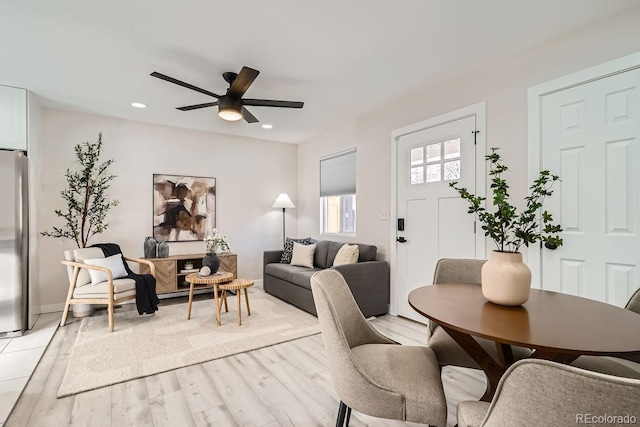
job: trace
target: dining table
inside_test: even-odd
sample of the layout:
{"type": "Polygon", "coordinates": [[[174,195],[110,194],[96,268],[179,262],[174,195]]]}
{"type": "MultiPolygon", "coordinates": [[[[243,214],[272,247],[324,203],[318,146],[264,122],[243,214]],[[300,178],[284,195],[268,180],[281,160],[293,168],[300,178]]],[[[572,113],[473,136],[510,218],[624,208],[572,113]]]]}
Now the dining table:
{"type": "Polygon", "coordinates": [[[531,288],[529,299],[521,306],[506,306],[495,304],[484,298],[480,284],[440,284],[420,287],[410,292],[408,299],[410,306],[419,313],[442,327],[483,370],[487,378],[487,389],[481,400],[490,401],[496,390],[499,380],[514,360],[511,345],[532,349],[531,357],[569,364],[582,355],[605,356],[621,356],[640,355],[640,317],[637,313],[609,304],[573,295],[531,288]],[[496,361],[473,337],[484,338],[495,342],[498,357],[496,361]]]}

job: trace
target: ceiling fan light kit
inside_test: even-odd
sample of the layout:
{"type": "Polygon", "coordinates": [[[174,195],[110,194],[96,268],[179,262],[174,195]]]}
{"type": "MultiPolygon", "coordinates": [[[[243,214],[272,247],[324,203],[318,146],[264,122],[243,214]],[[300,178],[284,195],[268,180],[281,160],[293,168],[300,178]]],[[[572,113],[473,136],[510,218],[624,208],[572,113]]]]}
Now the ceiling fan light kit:
{"type": "Polygon", "coordinates": [[[257,99],[243,99],[242,97],[258,75],[260,71],[244,66],[238,74],[231,72],[227,72],[223,73],[223,77],[230,85],[225,95],[221,96],[214,93],[166,75],[156,72],[151,73],[152,76],[189,89],[214,97],[217,101],[180,107],[176,109],[183,111],[187,111],[215,106],[218,106],[218,116],[223,119],[229,121],[238,121],[242,119],[249,123],[257,123],[258,119],[245,108],[246,105],[253,106],[278,107],[283,108],[303,108],[304,102],[257,99]]]}
{"type": "Polygon", "coordinates": [[[242,111],[242,103],[241,99],[235,99],[228,96],[223,96],[219,98],[218,105],[218,116],[225,120],[230,121],[237,121],[243,118],[242,111]]]}

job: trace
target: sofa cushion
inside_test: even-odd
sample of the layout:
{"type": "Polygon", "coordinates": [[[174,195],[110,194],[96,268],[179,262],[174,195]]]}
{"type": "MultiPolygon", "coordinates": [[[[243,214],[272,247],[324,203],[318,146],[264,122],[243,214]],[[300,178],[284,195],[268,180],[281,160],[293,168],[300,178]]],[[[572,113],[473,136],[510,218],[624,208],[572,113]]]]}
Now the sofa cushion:
{"type": "Polygon", "coordinates": [[[337,254],[333,262],[333,265],[336,266],[348,264],[353,264],[358,262],[359,254],[359,249],[357,244],[351,245],[345,243],[340,249],[337,254]]]}
{"type": "Polygon", "coordinates": [[[314,254],[316,246],[315,244],[304,245],[294,242],[293,245],[293,251],[291,260],[290,264],[294,266],[300,266],[309,268],[313,268],[314,254]]]}
{"type": "Polygon", "coordinates": [[[304,245],[308,245],[312,243],[310,238],[292,239],[287,237],[285,240],[283,251],[280,262],[284,264],[290,264],[293,250],[293,243],[296,242],[304,245]]]}
{"type": "MultiPolygon", "coordinates": [[[[125,277],[128,275],[124,265],[124,261],[121,254],[117,254],[104,258],[106,257],[91,259],[85,259],[84,262],[89,265],[103,267],[109,269],[112,274],[112,279],[117,279],[125,277]]],[[[89,273],[91,278],[91,285],[94,286],[100,283],[107,281],[108,279],[107,273],[97,270],[89,269],[89,273]]]]}
{"type": "MultiPolygon", "coordinates": [[[[371,245],[361,244],[357,243],[359,251],[359,255],[358,262],[373,261],[375,260],[377,251],[377,246],[371,245]]],[[[344,243],[338,242],[329,241],[328,244],[327,267],[333,266],[333,262],[338,252],[344,243]]]]}
{"type": "Polygon", "coordinates": [[[328,251],[329,241],[324,240],[316,242],[316,249],[314,253],[314,266],[320,268],[328,268],[327,261],[327,255],[328,251]]]}
{"type": "Polygon", "coordinates": [[[317,268],[311,269],[306,268],[304,271],[298,271],[293,273],[291,282],[301,287],[311,290],[310,282],[311,280],[311,276],[316,272],[322,270],[317,268]]]}
{"type": "Polygon", "coordinates": [[[311,269],[306,267],[292,266],[289,264],[272,263],[266,265],[264,269],[265,274],[276,277],[285,281],[292,282],[292,278],[294,273],[301,272],[314,272],[320,269],[315,268],[311,269]]]}

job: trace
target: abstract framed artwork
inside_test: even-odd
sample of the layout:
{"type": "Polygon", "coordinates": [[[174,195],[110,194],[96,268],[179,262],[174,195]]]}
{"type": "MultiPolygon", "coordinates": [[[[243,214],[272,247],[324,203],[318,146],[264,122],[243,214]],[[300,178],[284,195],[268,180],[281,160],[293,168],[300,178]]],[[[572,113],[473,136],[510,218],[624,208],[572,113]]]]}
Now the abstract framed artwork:
{"type": "Polygon", "coordinates": [[[153,174],[153,237],[158,241],[174,242],[183,241],[194,241],[203,240],[210,231],[216,227],[216,178],[159,174],[153,174]]]}

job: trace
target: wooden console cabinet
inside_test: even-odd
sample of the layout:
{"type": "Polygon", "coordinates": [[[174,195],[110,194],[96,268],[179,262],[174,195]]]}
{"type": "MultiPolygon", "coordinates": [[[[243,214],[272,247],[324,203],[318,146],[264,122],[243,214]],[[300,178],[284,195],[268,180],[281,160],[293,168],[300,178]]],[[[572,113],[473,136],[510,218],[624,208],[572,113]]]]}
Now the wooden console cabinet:
{"type": "MultiPolygon", "coordinates": [[[[185,279],[187,275],[193,272],[197,272],[202,266],[202,259],[205,254],[191,254],[187,255],[180,255],[170,256],[166,258],[153,258],[147,259],[155,264],[156,272],[156,290],[158,294],[183,291],[189,291],[189,284],[185,279]],[[187,270],[185,266],[190,260],[193,264],[192,270],[187,270]]],[[[237,279],[237,255],[233,253],[217,254],[220,259],[220,270],[229,272],[233,274],[234,279],[237,279]]],[[[143,264],[140,271],[142,275],[150,273],[149,267],[143,264]]]]}

